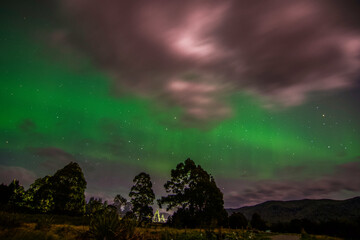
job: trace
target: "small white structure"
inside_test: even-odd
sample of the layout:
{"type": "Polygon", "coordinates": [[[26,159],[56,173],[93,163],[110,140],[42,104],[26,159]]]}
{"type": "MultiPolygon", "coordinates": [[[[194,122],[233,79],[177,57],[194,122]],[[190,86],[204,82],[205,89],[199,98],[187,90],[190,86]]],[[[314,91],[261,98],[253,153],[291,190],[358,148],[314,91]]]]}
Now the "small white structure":
{"type": "Polygon", "coordinates": [[[164,223],[166,222],[166,218],[165,220],[163,213],[160,217],[159,209],[158,208],[153,217],[153,220],[151,221],[158,223],[164,223]]]}

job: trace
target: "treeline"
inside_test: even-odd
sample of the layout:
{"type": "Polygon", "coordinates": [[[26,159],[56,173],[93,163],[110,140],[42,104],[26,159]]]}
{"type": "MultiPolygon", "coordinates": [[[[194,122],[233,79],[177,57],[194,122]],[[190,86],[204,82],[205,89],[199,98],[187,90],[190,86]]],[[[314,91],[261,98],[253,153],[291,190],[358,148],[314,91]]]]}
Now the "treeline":
{"type": "Polygon", "coordinates": [[[333,219],[325,221],[312,221],[308,219],[294,219],[289,222],[285,222],[269,223],[262,219],[258,213],[253,214],[249,222],[241,212],[237,212],[232,214],[229,218],[229,227],[234,228],[248,228],[255,229],[263,231],[268,230],[279,233],[296,233],[304,235],[310,234],[317,235],[325,235],[344,238],[349,239],[360,239],[360,218],[354,221],[350,221],[341,219],[333,219]]]}
{"type": "MultiPolygon", "coordinates": [[[[101,223],[108,227],[107,221],[112,223],[117,222],[117,226],[127,226],[122,228],[128,230],[135,224],[143,226],[155,220],[152,206],[155,202],[155,195],[153,191],[150,175],[143,172],[134,177],[128,200],[119,194],[115,196],[112,204],[92,197],[86,203],[85,198],[86,181],[83,172],[77,163],[72,162],[52,175],[37,179],[26,191],[16,179],[8,185],[0,184],[0,207],[2,211],[29,213],[37,213],[82,216],[89,220],[90,229],[100,227],[95,225],[101,223]]],[[[354,222],[349,222],[338,220],[333,220],[325,222],[313,222],[309,220],[294,220],[290,222],[266,223],[257,212],[248,220],[242,213],[238,212],[228,216],[224,208],[223,194],[217,186],[213,177],[204,170],[200,165],[196,165],[193,160],[187,159],[183,163],[179,163],[176,168],[171,170],[171,178],[164,185],[167,194],[156,201],[160,208],[165,207],[167,211],[174,210],[173,215],[168,218],[166,224],[173,227],[182,228],[204,228],[227,227],[235,229],[255,229],[263,231],[268,230],[275,232],[281,232],[323,234],[335,236],[353,238],[360,237],[360,219],[354,222]]],[[[155,216],[161,223],[159,213],[155,216]]]]}
{"type": "Polygon", "coordinates": [[[269,229],[275,232],[290,233],[298,233],[319,234],[340,237],[348,239],[360,239],[360,218],[354,221],[350,221],[339,219],[335,219],[324,221],[312,221],[308,219],[294,219],[289,222],[280,222],[269,225],[269,229]]]}
{"type": "MultiPolygon", "coordinates": [[[[154,214],[152,206],[155,202],[155,195],[153,191],[151,179],[149,174],[143,172],[135,176],[132,187],[129,194],[130,201],[120,195],[115,196],[113,205],[92,197],[86,204],[85,197],[86,181],[83,173],[80,167],[77,163],[72,162],[59,170],[52,176],[46,176],[38,179],[25,191],[24,187],[19,184],[19,181],[14,180],[8,185],[2,184],[0,187],[0,205],[2,211],[8,211],[34,213],[61,214],[93,217],[100,212],[114,212],[123,218],[132,219],[136,220],[139,224],[152,222],[154,214]]],[[[183,163],[179,163],[176,168],[171,170],[171,179],[165,183],[164,187],[168,195],[164,196],[157,200],[159,207],[166,207],[167,210],[174,210],[174,214],[168,219],[167,224],[172,226],[193,228],[198,227],[206,227],[229,226],[228,217],[224,207],[223,194],[217,186],[213,177],[204,170],[200,165],[196,165],[193,160],[187,159],[183,163]]]]}
{"type": "Polygon", "coordinates": [[[13,180],[8,186],[3,184],[0,185],[0,199],[1,209],[7,211],[38,213],[52,213],[57,214],[80,215],[84,214],[86,205],[84,192],[86,188],[86,182],[80,166],[76,163],[72,162],[60,170],[59,170],[52,176],[47,176],[37,179],[30,187],[27,191],[20,185],[18,180],[13,180]]]}

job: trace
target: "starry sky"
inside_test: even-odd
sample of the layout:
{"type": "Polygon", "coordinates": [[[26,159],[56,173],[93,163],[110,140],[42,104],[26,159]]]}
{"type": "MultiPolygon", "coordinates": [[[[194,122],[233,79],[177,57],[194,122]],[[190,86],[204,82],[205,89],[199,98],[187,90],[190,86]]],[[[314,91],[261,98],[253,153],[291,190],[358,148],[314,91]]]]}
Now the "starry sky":
{"type": "Polygon", "coordinates": [[[170,177],[170,170],[189,157],[214,176],[218,186],[224,194],[225,207],[237,207],[256,204],[269,200],[289,200],[309,198],[344,199],[360,195],[360,22],[360,5],[358,1],[303,1],[197,0],[169,1],[165,0],[105,0],[100,3],[95,0],[50,0],[6,0],[0,10],[0,182],[8,183],[15,177],[27,188],[36,178],[51,174],[71,161],[77,161],[83,169],[87,182],[86,195],[111,199],[119,193],[127,197],[134,177],[143,170],[151,175],[157,197],[165,194],[163,185],[170,177]]]}

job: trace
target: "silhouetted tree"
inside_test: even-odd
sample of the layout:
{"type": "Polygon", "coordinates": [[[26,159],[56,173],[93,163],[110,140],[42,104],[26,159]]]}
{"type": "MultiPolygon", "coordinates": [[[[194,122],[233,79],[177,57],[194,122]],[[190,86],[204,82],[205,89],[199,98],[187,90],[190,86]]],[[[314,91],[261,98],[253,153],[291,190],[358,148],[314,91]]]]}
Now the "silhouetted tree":
{"type": "Polygon", "coordinates": [[[237,213],[233,213],[229,218],[229,226],[232,228],[237,229],[246,228],[248,224],[248,222],[246,218],[242,213],[238,212],[237,213]]]}
{"type": "Polygon", "coordinates": [[[58,213],[79,214],[83,214],[85,211],[85,197],[84,193],[86,186],[86,182],[82,171],[79,165],[75,162],[71,162],[62,169],[58,170],[55,174],[51,179],[52,188],[54,192],[53,199],[54,197],[54,211],[58,213]]]}
{"type": "Polygon", "coordinates": [[[53,211],[54,209],[54,198],[53,200],[54,191],[52,187],[51,180],[51,176],[45,176],[45,177],[37,179],[35,181],[26,192],[25,195],[25,199],[27,208],[31,210],[36,212],[40,212],[44,213],[53,211]]]}
{"type": "Polygon", "coordinates": [[[165,203],[167,206],[167,210],[177,208],[177,210],[171,218],[171,223],[174,225],[191,227],[223,225],[227,217],[227,213],[224,209],[223,195],[215,183],[214,178],[207,173],[200,165],[196,166],[193,160],[188,159],[183,163],[178,164],[175,169],[171,170],[171,180],[164,185],[166,191],[169,195],[161,198],[158,202],[160,207],[165,203]]]}
{"type": "Polygon", "coordinates": [[[6,185],[2,183],[0,186],[0,205],[2,208],[6,206],[8,203],[10,199],[11,195],[11,189],[6,185]]]}
{"type": "Polygon", "coordinates": [[[139,174],[133,180],[134,184],[131,189],[131,191],[129,195],[131,198],[131,203],[133,206],[133,212],[136,216],[139,221],[141,222],[145,221],[149,221],[152,219],[153,215],[153,210],[151,206],[149,205],[152,205],[155,198],[155,195],[152,189],[152,183],[150,179],[150,175],[143,172],[139,174]]]}
{"type": "Polygon", "coordinates": [[[258,213],[254,213],[252,216],[252,218],[250,222],[251,226],[252,227],[259,230],[266,230],[266,224],[265,222],[258,213]]]}
{"type": "Polygon", "coordinates": [[[8,186],[11,194],[8,202],[12,209],[19,209],[24,207],[25,205],[24,197],[25,193],[24,187],[20,185],[18,180],[14,179],[8,186]]]}
{"type": "Polygon", "coordinates": [[[86,182],[80,166],[76,163],[72,162],[61,169],[57,171],[54,176],[47,176],[37,179],[26,192],[23,186],[20,185],[18,180],[14,180],[7,186],[3,184],[0,186],[1,203],[7,205],[3,207],[13,210],[24,210],[44,213],[51,212],[71,214],[83,214],[85,211],[85,197],[84,193],[86,186],[86,182]]]}

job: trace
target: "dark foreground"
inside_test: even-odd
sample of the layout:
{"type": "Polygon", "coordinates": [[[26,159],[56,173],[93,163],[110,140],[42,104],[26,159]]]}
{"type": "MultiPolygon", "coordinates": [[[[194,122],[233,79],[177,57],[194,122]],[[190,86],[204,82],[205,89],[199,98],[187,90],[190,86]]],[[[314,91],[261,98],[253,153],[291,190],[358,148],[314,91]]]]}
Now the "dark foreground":
{"type": "MultiPolygon", "coordinates": [[[[25,240],[29,239],[44,240],[53,240],[62,239],[71,240],[94,239],[104,239],[104,232],[112,230],[111,221],[103,225],[98,225],[98,228],[93,228],[87,223],[85,218],[78,217],[58,216],[19,214],[9,214],[2,212],[0,219],[0,239],[4,240],[17,239],[25,240]]],[[[257,231],[253,230],[245,230],[224,228],[208,229],[178,229],[166,227],[161,225],[150,224],[144,227],[136,227],[133,225],[129,225],[124,228],[119,230],[115,235],[107,235],[107,240],[113,239],[165,240],[188,240],[192,239],[201,240],[221,240],[249,239],[256,240],[313,240],[318,239],[339,240],[342,238],[337,238],[325,236],[309,235],[305,233],[301,234],[281,234],[257,231]]]]}

